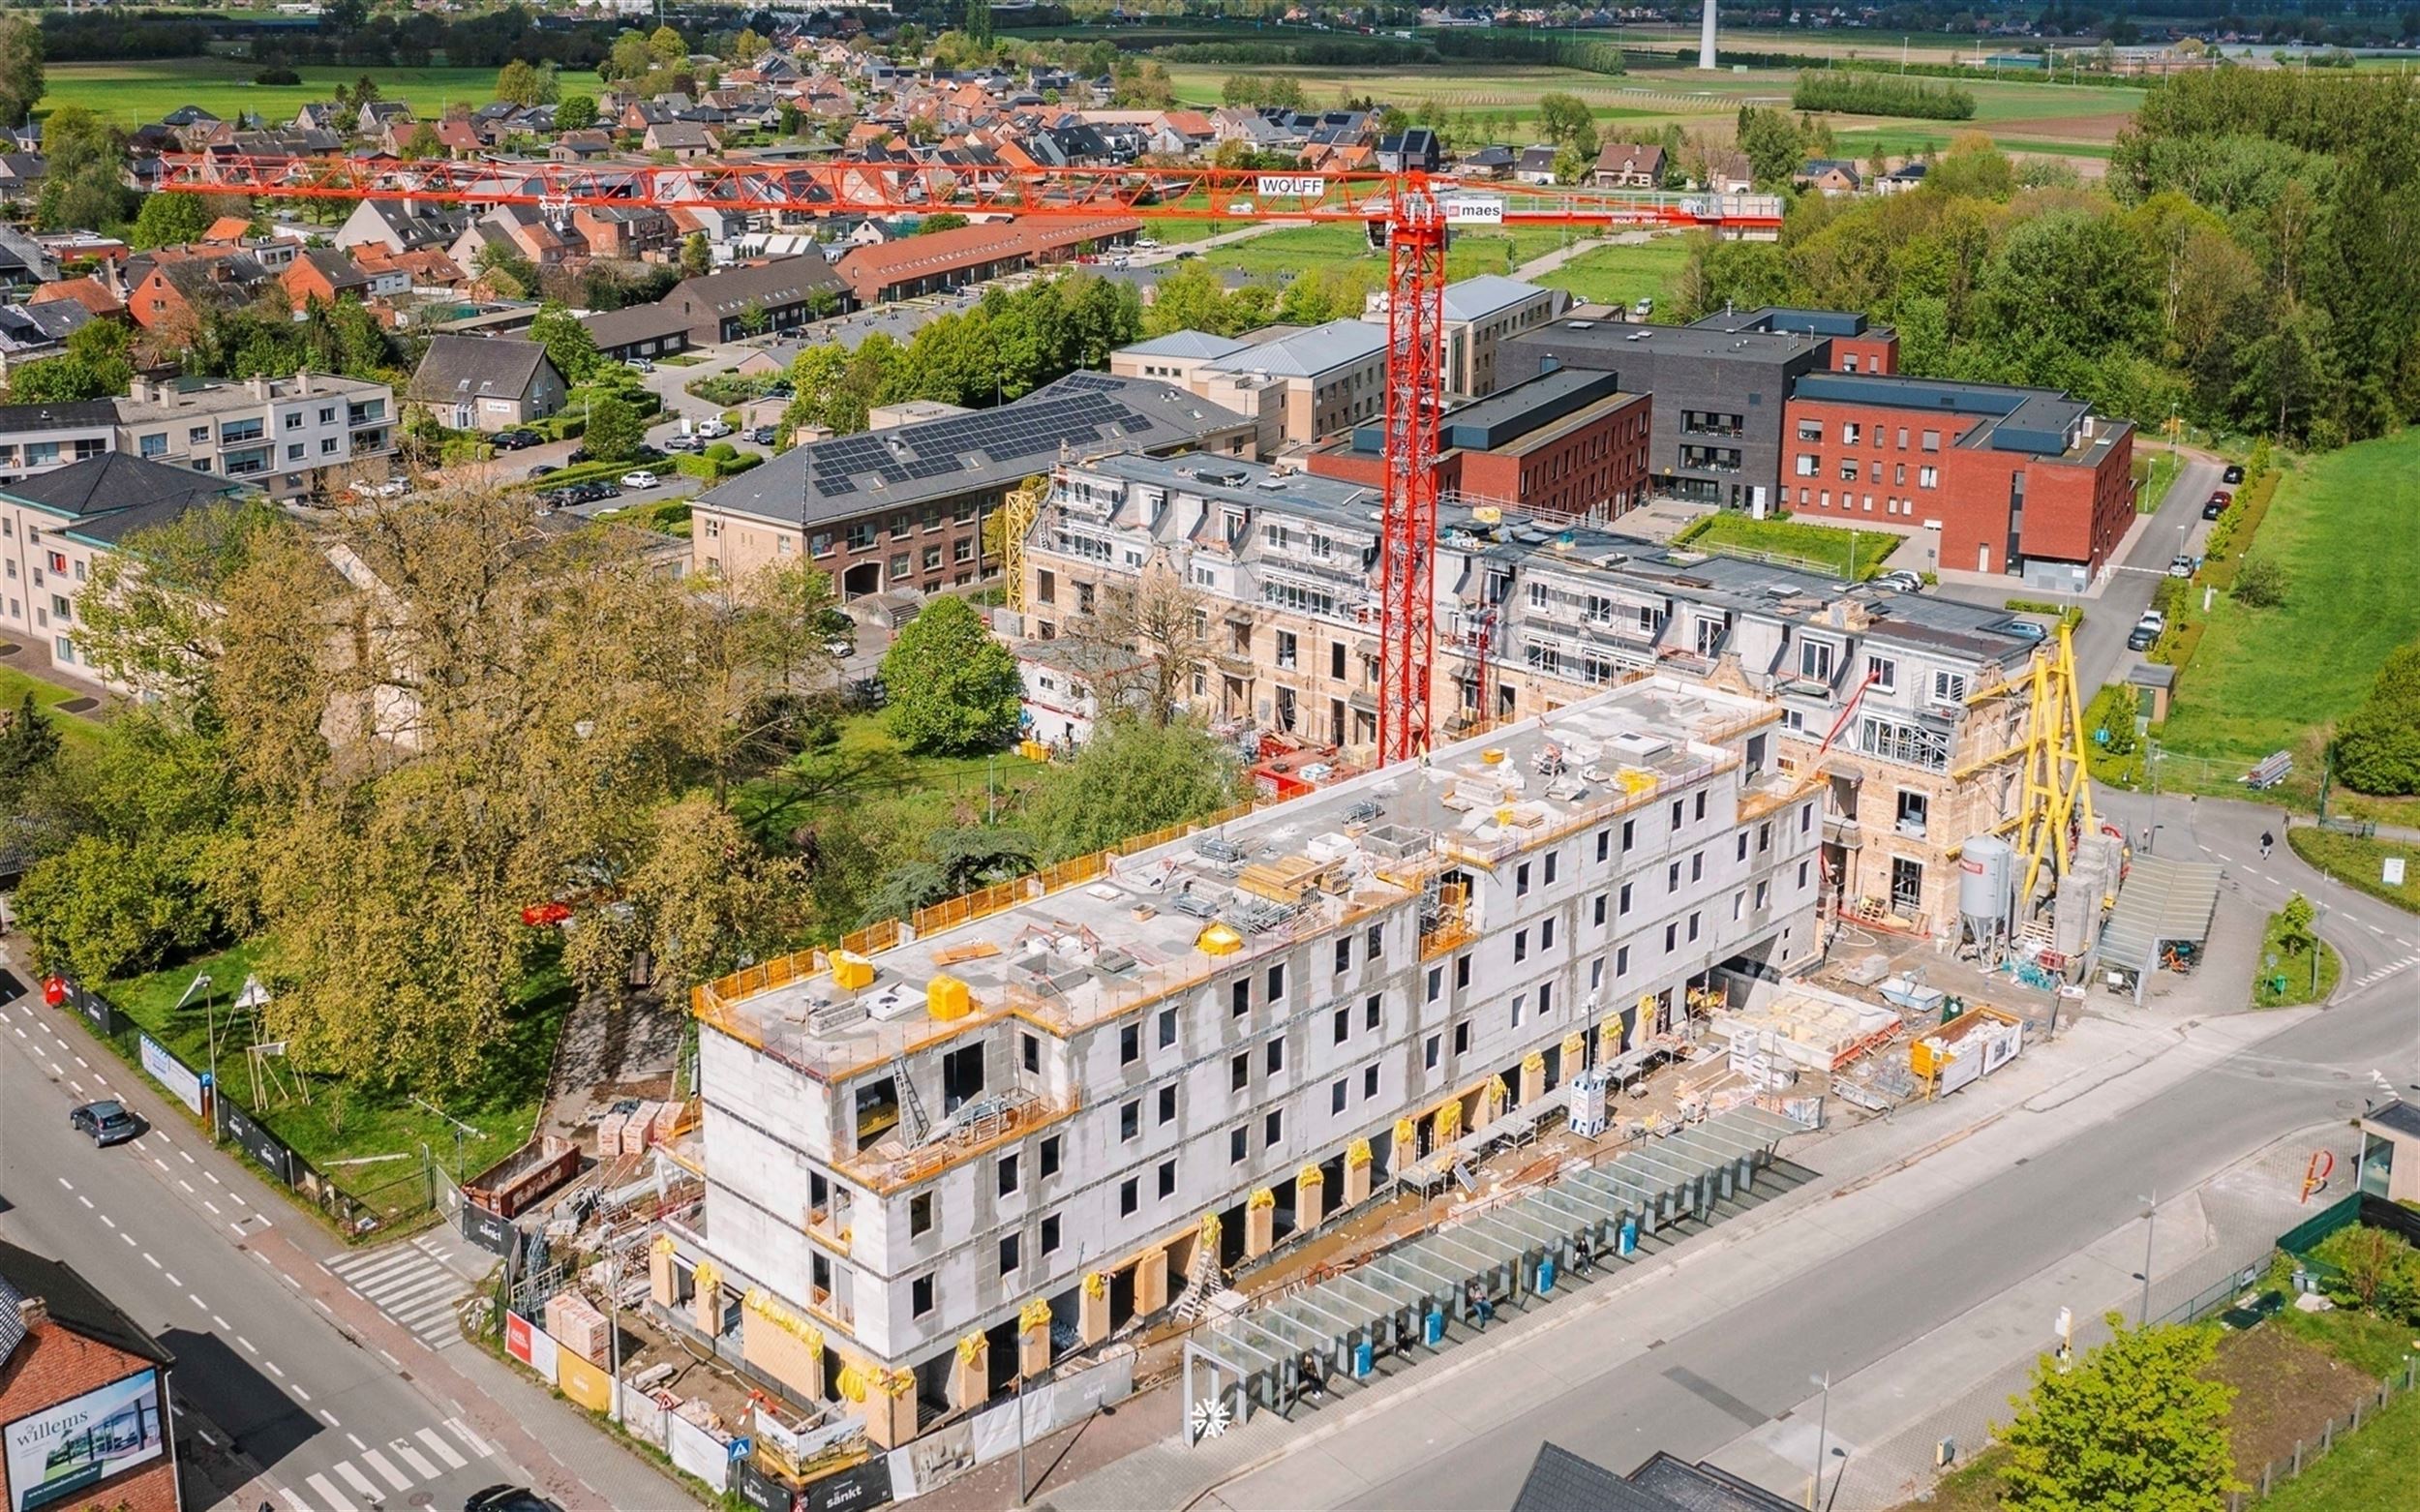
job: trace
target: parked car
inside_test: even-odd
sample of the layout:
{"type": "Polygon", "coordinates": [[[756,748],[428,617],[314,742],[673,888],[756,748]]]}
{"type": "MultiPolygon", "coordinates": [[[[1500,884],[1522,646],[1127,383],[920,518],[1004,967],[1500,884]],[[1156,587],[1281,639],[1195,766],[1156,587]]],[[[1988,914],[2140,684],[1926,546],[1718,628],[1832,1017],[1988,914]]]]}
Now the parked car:
{"type": "Polygon", "coordinates": [[[645,469],[637,469],[622,475],[620,480],[622,487],[629,489],[644,490],[652,489],[659,486],[660,479],[654,472],[645,469]]]}
{"type": "Polygon", "coordinates": [[[562,469],[558,464],[540,464],[532,467],[527,472],[527,477],[532,480],[544,478],[562,469]]]}
{"type": "Polygon", "coordinates": [[[2194,575],[2196,568],[2195,560],[2192,556],[2181,554],[2173,557],[2166,570],[2167,575],[2174,578],[2190,579],[2194,575]]]}
{"type": "Polygon", "coordinates": [[[768,425],[756,427],[748,433],[746,438],[756,445],[771,446],[778,444],[778,427],[768,425]]]}
{"type": "Polygon", "coordinates": [[[96,1146],[104,1148],[136,1138],[142,1131],[141,1121],[115,1100],[102,1100],[77,1106],[70,1112],[71,1127],[87,1134],[94,1139],[96,1146]]]}
{"type": "Polygon", "coordinates": [[[2039,644],[2048,639],[2048,631],[2040,623],[2025,620],[2015,620],[2002,627],[2008,633],[2032,643],[2039,644]]]}
{"type": "Polygon", "coordinates": [[[491,444],[500,450],[518,450],[541,443],[544,438],[535,432],[517,428],[499,432],[490,438],[491,444]]]}
{"type": "Polygon", "coordinates": [[[650,359],[634,357],[626,360],[625,365],[628,369],[644,374],[652,374],[655,370],[654,364],[650,359]]]}
{"type": "Polygon", "coordinates": [[[1136,237],[1131,245],[1136,250],[1148,251],[1158,249],[1161,244],[1156,238],[1145,235],[1136,237]]]}
{"type": "Polygon", "coordinates": [[[577,501],[584,502],[596,501],[620,497],[620,485],[609,480],[597,480],[591,482],[576,485],[572,491],[577,497],[577,501]]]}
{"type": "Polygon", "coordinates": [[[390,479],[378,486],[377,493],[378,497],[385,499],[401,498],[410,492],[410,484],[405,479],[390,479]]]}
{"type": "Polygon", "coordinates": [[[1655,303],[1651,297],[1642,297],[1635,302],[1633,309],[1633,317],[1635,320],[1644,321],[1651,317],[1655,303]]]}
{"type": "Polygon", "coordinates": [[[2232,485],[2241,484],[2245,477],[2245,469],[2239,465],[2229,465],[2223,469],[2223,480],[2226,483],[2232,485]]]}
{"type": "Polygon", "coordinates": [[[2160,631],[2147,623],[2138,623],[2130,632],[2125,645],[2130,651],[2147,651],[2158,640],[2160,631]]]}
{"type": "Polygon", "coordinates": [[[703,442],[693,436],[681,435],[677,433],[667,438],[661,444],[664,451],[676,453],[692,453],[702,450],[703,442]]]}
{"type": "Polygon", "coordinates": [[[2220,498],[2214,495],[2202,507],[2201,518],[2205,521],[2217,521],[2223,513],[2227,504],[2220,498]]]}
{"type": "Polygon", "coordinates": [[[718,417],[711,417],[697,423],[692,433],[695,437],[707,439],[715,439],[727,437],[733,434],[733,428],[718,417]]]}
{"type": "Polygon", "coordinates": [[[1889,588],[1901,592],[1912,593],[1921,591],[1923,585],[1921,576],[1916,572],[1905,569],[1892,569],[1877,575],[1873,580],[1878,586],[1889,588]]]}
{"type": "Polygon", "coordinates": [[[464,1504],[465,1512],[563,1512],[559,1504],[527,1488],[500,1484],[483,1489],[471,1495],[464,1504]]]}

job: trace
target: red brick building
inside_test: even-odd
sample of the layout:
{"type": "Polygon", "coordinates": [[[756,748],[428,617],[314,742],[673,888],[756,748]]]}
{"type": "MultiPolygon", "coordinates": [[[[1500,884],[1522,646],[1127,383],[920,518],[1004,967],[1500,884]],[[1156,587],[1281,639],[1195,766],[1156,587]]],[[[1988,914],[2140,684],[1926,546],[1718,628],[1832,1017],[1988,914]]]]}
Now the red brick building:
{"type": "Polygon", "coordinates": [[[13,1245],[0,1242],[0,1507],[52,1507],[64,1512],[96,1505],[140,1512],[178,1512],[181,1507],[167,1391],[173,1357],[71,1268],[13,1245]]]}
{"type": "Polygon", "coordinates": [[[1785,410],[1782,503],[1803,520],[1875,524],[1910,532],[1939,532],[1939,564],[1944,568],[2020,576],[2043,588],[2080,588],[2106,563],[2134,518],[2131,424],[2096,416],[2088,405],[2054,391],[1829,371],[1800,377],[1785,410]]]}
{"type": "Polygon", "coordinates": [[[1090,221],[1021,221],[970,225],[853,249],[836,266],[861,305],[869,305],[946,291],[1032,267],[1068,261],[1085,251],[1129,243],[1142,230],[1140,223],[1131,218],[1107,218],[1090,221]]]}
{"type": "MultiPolygon", "coordinates": [[[[1439,491],[1474,503],[1497,502],[1529,511],[1603,521],[1615,520],[1643,500],[1649,487],[1650,397],[1623,391],[1615,373],[1573,368],[1549,372],[1444,415],[1440,428],[1437,469],[1439,491]]],[[[1350,437],[1310,452],[1305,462],[1310,472],[1383,488],[1383,422],[1359,426],[1350,437]]]]}

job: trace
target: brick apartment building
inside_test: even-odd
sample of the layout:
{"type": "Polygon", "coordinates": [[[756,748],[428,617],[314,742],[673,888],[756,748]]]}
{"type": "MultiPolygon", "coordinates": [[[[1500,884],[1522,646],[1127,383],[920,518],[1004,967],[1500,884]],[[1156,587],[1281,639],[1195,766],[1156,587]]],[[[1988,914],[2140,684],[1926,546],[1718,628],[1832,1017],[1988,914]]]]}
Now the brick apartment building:
{"type": "Polygon", "coordinates": [[[1786,409],[1790,464],[1783,501],[1805,520],[1872,521],[1935,539],[1937,566],[2023,577],[2030,586],[2070,592],[2084,589],[2122,540],[2134,516],[2131,424],[2097,417],[2087,404],[2054,391],[1829,372],[1800,378],[1786,409]]]}
{"type": "MultiPolygon", "coordinates": [[[[1648,395],[1624,392],[1618,374],[1567,368],[1539,376],[1446,414],[1439,425],[1437,473],[1439,492],[1470,502],[1491,501],[1545,516],[1613,520],[1642,501],[1647,491],[1651,405],[1648,395]]],[[[1315,449],[1305,459],[1308,471],[1384,488],[1383,422],[1359,425],[1346,439],[1315,449]]]]}
{"type": "Polygon", "coordinates": [[[0,1504],[12,1509],[106,1507],[133,1512],[180,1512],[168,1376],[175,1358],[69,1266],[8,1243],[0,1243],[0,1425],[5,1425],[7,1454],[0,1458],[0,1504]]]}

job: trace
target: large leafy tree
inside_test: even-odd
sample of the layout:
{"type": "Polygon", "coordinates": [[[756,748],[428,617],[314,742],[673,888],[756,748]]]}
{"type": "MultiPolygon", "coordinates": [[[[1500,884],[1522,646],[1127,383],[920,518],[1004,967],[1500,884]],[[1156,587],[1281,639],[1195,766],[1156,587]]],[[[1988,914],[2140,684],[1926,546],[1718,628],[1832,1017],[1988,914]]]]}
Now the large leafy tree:
{"type": "Polygon", "coordinates": [[[2377,795],[2408,795],[2420,793],[2420,643],[2411,643],[2390,652],[2364,703],[2341,722],[2335,740],[2334,757],[2337,775],[2356,791],[2377,795]]]}
{"type": "Polygon", "coordinates": [[[1163,724],[1128,714],[1115,714],[1102,722],[1071,765],[1054,772],[1028,801],[1027,823],[1052,859],[1091,853],[1127,837],[1195,819],[1233,804],[1245,794],[1245,781],[1235,750],[1197,723],[1181,719],[1163,724]]]}
{"type": "Polygon", "coordinates": [[[130,333],[115,321],[95,319],[70,333],[59,355],[24,364],[11,371],[7,388],[10,403],[19,404],[76,402],[126,394],[132,374],[130,333]]]}
{"type": "Polygon", "coordinates": [[[145,196],[137,213],[130,242],[139,251],[193,242],[200,237],[215,219],[216,211],[210,199],[202,196],[166,193],[145,196]]]}
{"type": "Polygon", "coordinates": [[[19,11],[0,19],[0,124],[15,125],[25,120],[45,92],[45,45],[36,16],[19,11]]]}
{"type": "Polygon", "coordinates": [[[550,301],[541,305],[529,327],[529,339],[543,345],[554,367],[569,384],[588,381],[605,363],[591,333],[560,303],[550,301]]]}
{"type": "Polygon", "coordinates": [[[902,628],[883,661],[883,678],[889,692],[887,718],[892,732],[910,752],[962,754],[999,748],[1016,732],[1021,711],[1021,680],[1013,654],[989,636],[975,610],[959,597],[945,595],[928,600],[915,619],[902,628]]]}
{"type": "Polygon", "coordinates": [[[126,134],[84,106],[62,106],[50,112],[43,127],[46,173],[36,203],[35,222],[45,229],[113,229],[124,224],[133,196],[120,181],[127,140],[126,134]]]}
{"type": "Polygon", "coordinates": [[[2206,1329],[2163,1325],[2128,1330],[2119,1315],[2110,1314],[2113,1338],[2064,1372],[2046,1356],[2037,1364],[2030,1397],[2015,1399],[2018,1414],[2001,1437],[2011,1453],[2003,1477],[2011,1512],[2218,1512],[2235,1488],[2225,1420],[2235,1388],[2203,1377],[2215,1355],[2217,1333],[2206,1329]]]}

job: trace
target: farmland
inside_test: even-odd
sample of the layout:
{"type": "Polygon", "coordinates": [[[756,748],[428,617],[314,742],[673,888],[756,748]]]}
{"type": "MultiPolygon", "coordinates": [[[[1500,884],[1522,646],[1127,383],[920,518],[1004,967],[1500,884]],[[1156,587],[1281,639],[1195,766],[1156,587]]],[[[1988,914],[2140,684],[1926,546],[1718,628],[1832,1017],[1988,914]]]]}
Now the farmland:
{"type": "Polygon", "coordinates": [[[273,124],[289,120],[304,104],[329,99],[338,84],[350,85],[365,74],[378,83],[382,98],[409,103],[416,116],[436,120],[447,104],[483,104],[494,98],[495,69],[425,68],[348,69],[332,65],[297,68],[302,84],[266,86],[251,82],[263,62],[209,58],[97,63],[53,63],[46,68],[47,89],[37,115],[70,105],[86,106],[116,125],[132,127],[158,120],[181,106],[196,105],[226,120],[253,111],[273,124]]]}

